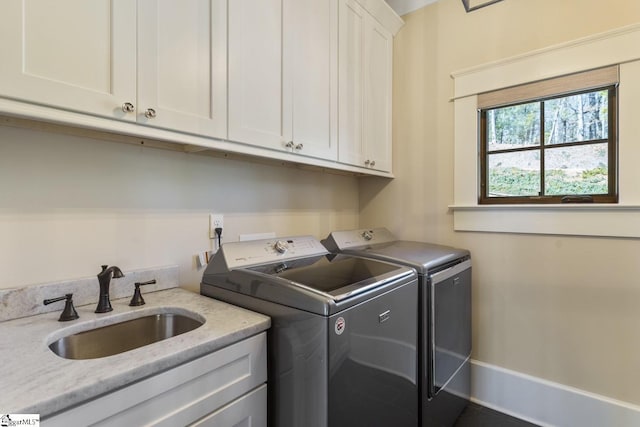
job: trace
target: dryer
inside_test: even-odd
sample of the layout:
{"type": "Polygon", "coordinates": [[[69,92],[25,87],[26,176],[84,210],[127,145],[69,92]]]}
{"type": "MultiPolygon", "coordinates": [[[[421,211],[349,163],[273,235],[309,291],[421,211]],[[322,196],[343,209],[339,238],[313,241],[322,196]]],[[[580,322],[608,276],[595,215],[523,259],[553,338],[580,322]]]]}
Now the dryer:
{"type": "Polygon", "coordinates": [[[422,242],[399,240],[387,228],[375,228],[332,232],[322,243],[329,251],[391,262],[414,268],[418,274],[419,314],[419,377],[420,423],[422,427],[451,427],[469,402],[470,390],[471,315],[471,257],[468,250],[422,242]]]}

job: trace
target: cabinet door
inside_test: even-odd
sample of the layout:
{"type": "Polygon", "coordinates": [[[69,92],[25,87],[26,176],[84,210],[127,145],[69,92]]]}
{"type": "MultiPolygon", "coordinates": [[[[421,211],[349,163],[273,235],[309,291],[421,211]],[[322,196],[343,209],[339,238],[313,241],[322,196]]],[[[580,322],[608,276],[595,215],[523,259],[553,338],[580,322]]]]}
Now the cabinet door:
{"type": "Polygon", "coordinates": [[[136,39],[135,2],[127,0],[59,0],[55,1],[39,0],[3,0],[0,16],[0,49],[2,56],[0,63],[0,96],[8,97],[80,112],[134,121],[136,115],[122,111],[123,102],[135,103],[136,65],[136,39]]]}
{"type": "Polygon", "coordinates": [[[333,160],[337,160],[337,59],[338,5],[337,0],[320,1],[314,0],[283,0],[283,125],[285,141],[292,141],[293,151],[304,155],[333,160]]]}
{"type": "Polygon", "coordinates": [[[190,425],[190,427],[267,427],[267,385],[262,386],[215,412],[190,425]]]}
{"type": "Polygon", "coordinates": [[[187,2],[177,2],[170,0],[138,0],[138,102],[137,117],[139,123],[213,137],[226,138],[226,0],[195,0],[187,2]]]}
{"type": "Polygon", "coordinates": [[[371,16],[366,22],[365,34],[364,75],[364,86],[365,96],[364,117],[365,129],[364,133],[365,149],[365,156],[370,168],[385,171],[392,171],[392,60],[393,36],[371,16]]]}
{"type": "Polygon", "coordinates": [[[228,31],[229,67],[228,85],[229,91],[228,114],[229,124],[228,135],[230,140],[256,145],[263,147],[284,149],[286,144],[283,133],[282,112],[282,0],[231,0],[228,5],[229,11],[228,31]]]}
{"type": "Polygon", "coordinates": [[[361,166],[364,166],[363,110],[364,100],[363,95],[364,35],[366,11],[354,0],[340,0],[339,21],[339,154],[339,161],[345,163],[361,166]]]}
{"type": "Polygon", "coordinates": [[[393,35],[354,0],[340,0],[339,63],[339,162],[390,172],[392,167],[391,131],[392,75],[392,51],[393,35]]]}
{"type": "MultiPolygon", "coordinates": [[[[73,426],[149,426],[164,427],[183,426],[222,414],[214,420],[252,419],[246,415],[256,416],[257,425],[265,426],[262,420],[266,411],[267,352],[266,343],[266,333],[261,333],[179,366],[125,386],[42,420],[46,427],[73,426]],[[242,418],[237,409],[247,409],[242,418]],[[230,406],[236,410],[225,411],[230,406]],[[234,402],[245,401],[237,406],[234,402]]],[[[235,425],[237,422],[202,424],[220,426],[235,425]]]]}

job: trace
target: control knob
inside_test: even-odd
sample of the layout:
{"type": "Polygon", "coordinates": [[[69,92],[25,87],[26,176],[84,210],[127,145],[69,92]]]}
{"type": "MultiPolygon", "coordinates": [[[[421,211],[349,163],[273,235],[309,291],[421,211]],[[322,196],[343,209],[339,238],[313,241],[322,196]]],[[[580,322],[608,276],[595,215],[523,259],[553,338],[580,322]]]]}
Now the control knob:
{"type": "Polygon", "coordinates": [[[288,246],[287,242],[282,240],[279,240],[274,244],[274,248],[278,253],[283,254],[288,250],[288,246]]]}
{"type": "Polygon", "coordinates": [[[373,233],[370,231],[365,230],[364,232],[363,230],[362,236],[366,241],[370,241],[373,237],[373,233]]]}

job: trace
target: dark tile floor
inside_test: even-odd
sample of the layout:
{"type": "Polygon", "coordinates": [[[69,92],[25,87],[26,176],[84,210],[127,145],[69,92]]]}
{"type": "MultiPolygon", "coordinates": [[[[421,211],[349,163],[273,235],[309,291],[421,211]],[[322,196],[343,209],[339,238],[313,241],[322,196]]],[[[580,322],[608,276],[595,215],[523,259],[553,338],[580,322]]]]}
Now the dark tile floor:
{"type": "Polygon", "coordinates": [[[469,403],[467,407],[463,412],[455,423],[454,427],[535,427],[536,425],[519,419],[473,403],[469,403]]]}

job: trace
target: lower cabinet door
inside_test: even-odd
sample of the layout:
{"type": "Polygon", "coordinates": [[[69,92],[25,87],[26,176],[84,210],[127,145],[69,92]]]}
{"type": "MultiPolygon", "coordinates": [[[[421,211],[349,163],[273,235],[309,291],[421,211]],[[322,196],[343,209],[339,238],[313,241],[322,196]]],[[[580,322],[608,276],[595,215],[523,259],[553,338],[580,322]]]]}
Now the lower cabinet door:
{"type": "Polygon", "coordinates": [[[267,386],[265,384],[200,420],[191,425],[195,427],[267,427],[267,386]]]}
{"type": "MultiPolygon", "coordinates": [[[[260,334],[223,348],[217,351],[127,386],[42,420],[46,427],[89,426],[99,427],[115,426],[160,426],[164,427],[183,426],[204,421],[209,417],[225,411],[264,385],[267,380],[266,361],[266,333],[260,334]]],[[[266,409],[266,390],[263,404],[266,409]]],[[[267,424],[256,424],[253,420],[251,426],[267,424]]],[[[206,423],[197,425],[215,425],[206,423]]],[[[215,426],[236,424],[219,424],[215,426]]]]}

